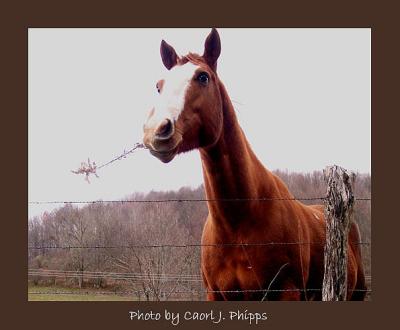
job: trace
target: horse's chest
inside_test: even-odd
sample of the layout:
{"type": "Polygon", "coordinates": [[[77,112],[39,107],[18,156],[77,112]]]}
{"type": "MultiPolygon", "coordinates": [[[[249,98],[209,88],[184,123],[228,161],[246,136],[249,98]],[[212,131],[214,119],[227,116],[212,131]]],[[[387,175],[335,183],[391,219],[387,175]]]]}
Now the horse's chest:
{"type": "Polygon", "coordinates": [[[204,275],[207,281],[207,284],[210,289],[215,290],[227,291],[232,294],[232,291],[240,290],[241,292],[249,290],[249,292],[260,288],[262,280],[257,270],[259,267],[252,262],[246,252],[240,247],[233,247],[225,248],[225,247],[213,252],[209,251],[203,251],[203,261],[202,265],[204,275]]]}
{"type": "Polygon", "coordinates": [[[217,231],[213,228],[211,223],[207,221],[203,234],[202,242],[204,245],[202,249],[202,270],[205,280],[206,285],[209,290],[222,291],[227,291],[227,294],[223,294],[223,298],[228,299],[246,299],[257,300],[262,292],[282,265],[287,262],[288,251],[281,246],[275,245],[268,245],[248,244],[248,242],[278,241],[282,241],[281,237],[270,237],[264,232],[262,228],[253,228],[251,232],[244,229],[240,231],[240,235],[236,233],[229,235],[216,234],[217,231]],[[238,297],[239,293],[231,293],[236,291],[241,292],[242,296],[238,297]],[[228,242],[226,247],[220,242],[228,242]],[[240,242],[237,244],[231,245],[232,242],[240,242]],[[256,235],[260,235],[264,238],[261,239],[256,235]],[[245,243],[241,246],[240,241],[245,243]]]}

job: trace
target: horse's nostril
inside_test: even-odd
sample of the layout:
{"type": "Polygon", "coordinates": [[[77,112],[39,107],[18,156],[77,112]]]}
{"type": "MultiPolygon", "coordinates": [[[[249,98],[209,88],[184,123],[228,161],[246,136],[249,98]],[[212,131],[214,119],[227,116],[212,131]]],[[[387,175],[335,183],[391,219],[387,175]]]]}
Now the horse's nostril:
{"type": "Polygon", "coordinates": [[[168,119],[164,119],[162,123],[159,126],[156,132],[156,134],[157,138],[161,139],[165,139],[168,138],[172,135],[173,131],[173,125],[172,121],[168,119]]]}

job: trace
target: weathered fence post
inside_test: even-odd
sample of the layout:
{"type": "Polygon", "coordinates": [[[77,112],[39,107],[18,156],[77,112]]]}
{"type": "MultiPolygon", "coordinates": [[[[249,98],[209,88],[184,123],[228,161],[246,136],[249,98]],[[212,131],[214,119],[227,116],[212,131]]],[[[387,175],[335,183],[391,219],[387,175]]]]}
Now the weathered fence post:
{"type": "Polygon", "coordinates": [[[324,176],[327,183],[327,197],[325,201],[326,235],[326,242],[324,252],[324,275],[322,293],[322,301],[341,301],[346,300],[347,290],[347,283],[348,235],[350,227],[354,201],[354,197],[352,189],[352,184],[355,179],[355,174],[349,175],[346,170],[338,166],[327,166],[324,171],[324,176]]]}

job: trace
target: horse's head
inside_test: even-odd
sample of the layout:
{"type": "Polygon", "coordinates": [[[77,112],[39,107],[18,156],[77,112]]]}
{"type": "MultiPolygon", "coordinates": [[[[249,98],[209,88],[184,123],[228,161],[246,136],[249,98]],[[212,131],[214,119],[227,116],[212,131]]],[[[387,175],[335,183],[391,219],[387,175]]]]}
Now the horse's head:
{"type": "Polygon", "coordinates": [[[160,49],[162,60],[168,71],[165,78],[157,82],[156,88],[159,94],[155,105],[150,111],[144,127],[144,143],[149,149],[152,154],[164,162],[170,162],[176,154],[197,148],[206,147],[215,143],[222,132],[222,103],[218,78],[216,73],[217,63],[221,48],[219,35],[216,29],[212,29],[205,42],[205,48],[202,56],[190,53],[185,56],[179,57],[173,47],[169,45],[163,40],[160,49]]]}

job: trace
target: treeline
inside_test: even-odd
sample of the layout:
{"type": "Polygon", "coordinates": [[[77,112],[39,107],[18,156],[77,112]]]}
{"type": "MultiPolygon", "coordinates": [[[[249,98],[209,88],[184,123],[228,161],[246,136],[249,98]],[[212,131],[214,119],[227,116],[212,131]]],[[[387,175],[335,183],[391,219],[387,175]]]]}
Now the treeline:
{"type": "MultiPolygon", "coordinates": [[[[58,274],[43,276],[36,273],[28,278],[34,284],[54,284],[83,287],[90,286],[111,290],[124,290],[136,292],[138,299],[155,300],[170,299],[204,299],[203,288],[200,273],[200,247],[182,245],[199,244],[203,227],[207,214],[207,205],[203,202],[158,202],[154,203],[96,203],[79,207],[68,204],[42,216],[28,219],[28,243],[29,247],[28,254],[28,269],[59,270],[58,274]],[[67,249],[50,248],[62,246],[67,249]],[[115,276],[108,275],[115,272],[115,276]]],[[[324,196],[326,188],[321,171],[305,174],[278,171],[274,172],[283,179],[296,197],[317,197],[324,196]]],[[[201,199],[205,197],[203,185],[196,189],[182,188],[178,191],[162,192],[151,192],[147,194],[134,194],[125,198],[129,200],[201,199]]],[[[371,213],[370,202],[361,201],[356,203],[355,220],[359,224],[363,242],[371,242],[371,213]]],[[[355,186],[355,195],[361,197],[369,197],[371,192],[371,176],[358,174],[355,186]]],[[[362,245],[366,273],[370,273],[370,245],[362,245]]]]}

